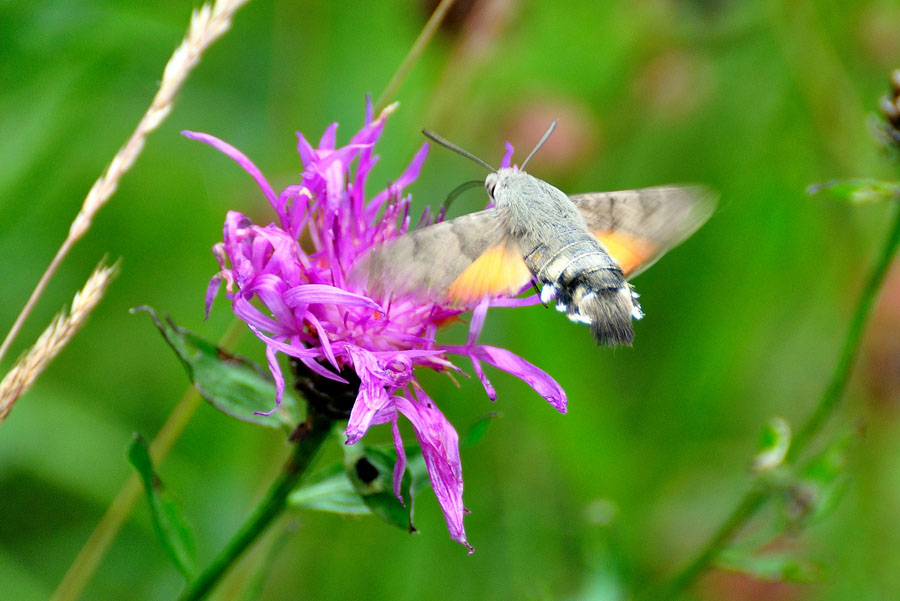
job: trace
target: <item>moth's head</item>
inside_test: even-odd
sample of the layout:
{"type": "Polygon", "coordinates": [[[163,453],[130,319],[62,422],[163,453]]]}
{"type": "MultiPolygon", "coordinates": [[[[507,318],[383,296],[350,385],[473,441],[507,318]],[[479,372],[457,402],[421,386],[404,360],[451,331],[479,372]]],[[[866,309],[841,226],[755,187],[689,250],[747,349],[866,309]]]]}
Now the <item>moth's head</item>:
{"type": "Polygon", "coordinates": [[[502,168],[487,175],[484,182],[485,188],[494,204],[499,205],[506,204],[508,195],[501,193],[507,184],[509,179],[516,174],[521,174],[522,172],[515,168],[502,168]]]}
{"type": "MultiPolygon", "coordinates": [[[[516,176],[525,175],[524,169],[527,164],[548,138],[556,126],[556,120],[550,126],[541,139],[519,168],[513,167],[501,167],[498,171],[485,161],[428,130],[423,130],[423,134],[431,140],[468,158],[481,165],[490,171],[485,180],[485,187],[494,204],[500,205],[507,204],[508,199],[501,193],[506,183],[516,176]]],[[[513,148],[509,147],[510,153],[513,148]]]]}

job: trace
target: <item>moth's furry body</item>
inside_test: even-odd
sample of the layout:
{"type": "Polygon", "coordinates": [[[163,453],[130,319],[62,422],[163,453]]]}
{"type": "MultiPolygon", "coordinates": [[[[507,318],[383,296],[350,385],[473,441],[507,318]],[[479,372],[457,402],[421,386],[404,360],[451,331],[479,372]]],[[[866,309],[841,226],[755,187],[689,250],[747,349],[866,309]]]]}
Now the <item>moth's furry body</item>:
{"type": "Polygon", "coordinates": [[[510,216],[510,234],[521,251],[526,265],[537,281],[551,288],[552,294],[542,290],[542,300],[555,298],[557,308],[575,322],[589,324],[598,343],[613,345],[630,344],[633,338],[632,317],[641,317],[640,308],[620,266],[612,259],[606,249],[589,231],[581,213],[571,199],[559,189],[522,171],[507,167],[487,176],[485,186],[498,207],[508,207],[510,216]],[[537,199],[541,201],[526,203],[517,199],[537,199]]]}
{"type": "MultiPolygon", "coordinates": [[[[502,168],[487,175],[484,184],[494,204],[490,208],[414,230],[371,251],[353,267],[350,279],[373,296],[403,295],[441,300],[453,305],[472,306],[486,296],[514,295],[534,281],[542,283],[541,299],[545,304],[555,298],[557,309],[565,313],[572,321],[589,324],[597,343],[611,345],[630,344],[633,338],[632,320],[643,316],[635,294],[627,279],[643,270],[669,249],[682,241],[707,219],[716,203],[703,188],[675,186],[569,196],[550,184],[516,168],[502,168]]],[[[426,135],[487,166],[491,166],[431,134],[426,135]]]]}

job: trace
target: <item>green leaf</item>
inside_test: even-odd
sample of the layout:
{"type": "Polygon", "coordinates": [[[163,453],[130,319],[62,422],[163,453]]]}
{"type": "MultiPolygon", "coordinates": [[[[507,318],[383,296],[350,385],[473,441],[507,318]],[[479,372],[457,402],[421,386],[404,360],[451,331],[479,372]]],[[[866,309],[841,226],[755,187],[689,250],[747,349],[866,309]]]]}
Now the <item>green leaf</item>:
{"type": "Polygon", "coordinates": [[[802,470],[802,476],[806,479],[822,484],[831,484],[845,473],[847,457],[847,452],[850,446],[857,438],[858,434],[854,432],[835,437],[819,454],[812,457],[805,465],[802,470]]]}
{"type": "Polygon", "coordinates": [[[389,524],[412,532],[415,531],[412,520],[413,503],[412,478],[410,470],[404,472],[401,488],[402,501],[395,496],[392,483],[394,466],[397,458],[396,451],[392,448],[372,447],[359,444],[345,446],[344,466],[348,479],[366,506],[376,515],[389,524]]]}
{"type": "Polygon", "coordinates": [[[804,559],[795,557],[788,553],[778,553],[772,552],[756,554],[750,554],[731,549],[724,551],[715,562],[721,568],[746,574],[759,580],[798,583],[808,583],[817,580],[822,571],[819,565],[804,559]]]}
{"type": "Polygon", "coordinates": [[[482,441],[491,423],[495,419],[502,417],[502,414],[498,412],[491,412],[482,416],[472,424],[468,431],[460,442],[460,447],[470,447],[476,445],[482,441]]]}
{"type": "Polygon", "coordinates": [[[217,409],[230,416],[249,423],[272,428],[282,428],[289,433],[302,420],[295,397],[285,388],[280,408],[270,416],[259,413],[271,411],[275,403],[276,394],[274,382],[269,372],[247,358],[232,354],[218,347],[212,342],[177,326],[168,316],[163,323],[151,307],[141,306],[131,311],[147,311],[158,329],[184,365],[193,383],[204,399],[217,409]]]}
{"type": "Polygon", "coordinates": [[[780,478],[772,481],[781,493],[776,497],[777,519],[774,524],[774,534],[796,531],[822,520],[835,509],[849,486],[849,478],[845,470],[847,448],[856,438],[857,434],[853,433],[834,438],[822,451],[794,469],[784,469],[774,472],[780,478]]]}
{"type": "Polygon", "coordinates": [[[196,546],[192,529],[183,514],[180,504],[166,489],[154,469],[146,441],[136,433],[128,449],[128,459],[143,481],[153,523],[158,535],[171,559],[189,582],[196,574],[196,546]]]}
{"type": "Polygon", "coordinates": [[[348,515],[368,515],[372,513],[352,484],[346,472],[343,462],[336,462],[311,476],[308,482],[294,490],[288,497],[288,505],[293,508],[304,509],[348,515]]]}
{"type": "Polygon", "coordinates": [[[834,510],[847,490],[849,483],[849,478],[846,472],[847,452],[850,446],[857,440],[858,434],[850,433],[836,438],[820,453],[810,459],[801,471],[802,484],[807,494],[812,500],[803,519],[808,523],[820,521],[834,510]]]}
{"type": "Polygon", "coordinates": [[[763,429],[759,446],[760,450],[753,460],[752,469],[758,472],[773,470],[782,464],[789,450],[791,441],[791,430],[787,421],[779,417],[774,417],[763,429]]]}
{"type": "Polygon", "coordinates": [[[871,179],[849,179],[847,180],[834,180],[819,184],[810,185],[807,189],[807,193],[812,195],[822,192],[827,192],[842,200],[858,204],[890,201],[900,199],[900,185],[896,182],[888,182],[871,179]]]}
{"type": "Polygon", "coordinates": [[[407,459],[407,471],[402,482],[403,504],[393,494],[393,468],[396,461],[396,451],[391,447],[368,447],[364,445],[346,447],[344,461],[334,463],[319,471],[289,495],[288,504],[293,508],[327,512],[354,516],[375,514],[392,525],[412,530],[412,500],[424,489],[430,486],[426,465],[419,448],[415,446],[405,448],[407,459]]]}

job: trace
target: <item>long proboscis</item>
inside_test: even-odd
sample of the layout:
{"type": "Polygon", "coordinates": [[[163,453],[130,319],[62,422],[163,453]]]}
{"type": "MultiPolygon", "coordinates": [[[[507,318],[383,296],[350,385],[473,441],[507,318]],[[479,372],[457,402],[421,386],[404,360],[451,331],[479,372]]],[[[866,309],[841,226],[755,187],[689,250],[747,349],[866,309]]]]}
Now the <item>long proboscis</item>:
{"type": "Polygon", "coordinates": [[[459,185],[453,190],[448,195],[441,207],[441,211],[446,214],[454,200],[464,192],[471,188],[478,187],[482,187],[484,184],[483,180],[470,180],[459,185]]]}
{"type": "Polygon", "coordinates": [[[421,131],[425,136],[436,143],[441,145],[483,166],[491,172],[495,172],[497,170],[482,159],[467,151],[429,130],[426,129],[421,131]]]}

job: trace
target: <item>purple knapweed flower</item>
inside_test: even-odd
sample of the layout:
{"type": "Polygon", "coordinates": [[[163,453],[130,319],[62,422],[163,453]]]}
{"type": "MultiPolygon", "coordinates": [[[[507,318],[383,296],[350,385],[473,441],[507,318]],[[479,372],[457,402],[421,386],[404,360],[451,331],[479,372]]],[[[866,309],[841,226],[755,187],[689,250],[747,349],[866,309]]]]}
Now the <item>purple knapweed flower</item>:
{"type": "MultiPolygon", "coordinates": [[[[298,132],[298,150],[303,167],[300,182],[276,194],[257,167],[235,147],[205,133],[183,132],[186,136],[209,144],[232,158],[252,176],[276,212],[277,222],[262,226],[253,224],[246,216],[231,210],[224,221],[224,240],[213,247],[221,269],[212,279],[206,297],[207,313],[223,279],[234,311],[265,344],[268,363],[275,380],[279,404],[285,383],[276,355],[283,352],[318,377],[347,385],[349,376],[359,385],[345,432],[347,445],[358,442],[372,425],[391,423],[398,459],[394,474],[394,493],[400,498],[400,483],[407,464],[397,423],[399,414],[410,420],[423,453],[431,482],[453,539],[469,548],[463,524],[462,481],[457,432],[415,380],[414,368],[459,371],[447,357],[451,354],[468,356],[492,401],[496,396],[480,365],[482,361],[523,379],[562,413],[566,411],[566,394],[548,374],[505,349],[476,343],[489,306],[533,305],[534,299],[485,299],[474,308],[466,344],[446,347],[435,343],[436,330],[455,319],[464,309],[444,305],[438,300],[428,302],[399,298],[373,298],[347,284],[347,276],[355,260],[375,245],[405,233],[410,227],[410,196],[402,194],[405,187],[415,180],[426,157],[427,143],[418,151],[404,173],[368,201],[364,195],[366,181],[378,158],[372,152],[393,105],[374,118],[368,103],[364,125],[346,146],[335,147],[336,123],[327,128],[316,149],[298,132]]],[[[418,226],[433,222],[426,212],[418,226]]],[[[509,163],[510,148],[503,162],[509,163]]]]}

